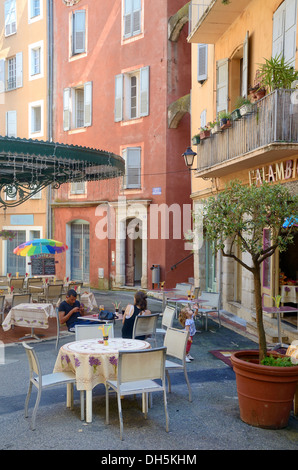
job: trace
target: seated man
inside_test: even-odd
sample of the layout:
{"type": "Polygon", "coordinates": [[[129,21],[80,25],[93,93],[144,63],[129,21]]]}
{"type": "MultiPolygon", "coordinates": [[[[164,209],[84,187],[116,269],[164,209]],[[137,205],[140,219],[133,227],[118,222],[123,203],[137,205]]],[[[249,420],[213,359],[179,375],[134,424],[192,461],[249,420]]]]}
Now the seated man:
{"type": "Polygon", "coordinates": [[[96,323],[89,320],[84,320],[77,318],[84,315],[84,308],[80,304],[79,300],[76,300],[77,294],[75,290],[71,289],[67,292],[66,300],[61,302],[59,306],[59,318],[60,324],[66,324],[69,331],[75,331],[75,324],[85,324],[96,323]]]}

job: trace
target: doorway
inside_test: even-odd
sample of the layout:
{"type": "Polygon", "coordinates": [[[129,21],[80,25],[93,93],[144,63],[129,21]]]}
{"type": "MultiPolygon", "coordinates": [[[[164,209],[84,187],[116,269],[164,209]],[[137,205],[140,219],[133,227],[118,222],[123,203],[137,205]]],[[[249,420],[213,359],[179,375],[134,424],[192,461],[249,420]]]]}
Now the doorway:
{"type": "Polygon", "coordinates": [[[125,254],[125,285],[132,286],[141,285],[142,269],[142,222],[138,219],[132,218],[134,219],[127,219],[126,224],[125,254]]]}
{"type": "Polygon", "coordinates": [[[89,223],[72,223],[71,226],[71,279],[76,280],[81,280],[88,283],[90,279],[90,244],[89,223]]]}

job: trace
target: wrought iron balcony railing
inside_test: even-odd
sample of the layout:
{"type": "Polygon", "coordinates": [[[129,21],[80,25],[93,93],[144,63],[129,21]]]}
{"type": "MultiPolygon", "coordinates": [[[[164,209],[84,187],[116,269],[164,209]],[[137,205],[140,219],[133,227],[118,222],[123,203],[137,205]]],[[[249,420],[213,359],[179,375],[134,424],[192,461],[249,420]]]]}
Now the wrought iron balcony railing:
{"type": "MultiPolygon", "coordinates": [[[[277,155],[280,159],[284,156],[281,151],[282,145],[288,148],[288,152],[295,152],[295,148],[291,151],[290,144],[298,144],[298,104],[293,90],[277,89],[260,100],[255,104],[253,113],[247,115],[236,121],[232,121],[232,127],[201,141],[198,147],[197,171],[214,172],[215,166],[223,166],[224,163],[232,165],[243,157],[249,160],[251,155],[261,153],[264,160],[264,154],[269,151],[268,147],[271,144],[281,144],[276,148],[277,155]]],[[[249,161],[248,162],[245,167],[249,167],[249,161]]]]}

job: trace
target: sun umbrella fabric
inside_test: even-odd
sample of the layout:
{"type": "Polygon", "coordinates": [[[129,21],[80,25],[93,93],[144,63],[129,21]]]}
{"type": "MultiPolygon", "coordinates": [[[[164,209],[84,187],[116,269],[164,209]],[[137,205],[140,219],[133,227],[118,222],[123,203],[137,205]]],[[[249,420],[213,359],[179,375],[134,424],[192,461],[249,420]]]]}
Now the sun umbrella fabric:
{"type": "Polygon", "coordinates": [[[65,252],[68,248],[67,245],[62,242],[54,240],[48,239],[33,239],[35,240],[28,241],[20,245],[13,250],[14,254],[22,256],[30,256],[42,254],[53,254],[65,252]]]}

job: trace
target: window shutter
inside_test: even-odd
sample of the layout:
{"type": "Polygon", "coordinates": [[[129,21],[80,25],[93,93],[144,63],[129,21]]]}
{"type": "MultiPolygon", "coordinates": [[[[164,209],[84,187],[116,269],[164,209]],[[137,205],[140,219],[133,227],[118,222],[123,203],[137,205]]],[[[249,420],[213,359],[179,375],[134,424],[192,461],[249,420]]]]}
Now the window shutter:
{"type": "Polygon", "coordinates": [[[123,76],[124,75],[120,74],[115,77],[115,105],[114,118],[115,122],[117,122],[122,121],[123,117],[123,76]]]}
{"type": "Polygon", "coordinates": [[[85,52],[85,10],[78,10],[73,13],[73,54],[76,54],[85,52]]]}
{"type": "Polygon", "coordinates": [[[197,71],[198,73],[197,81],[202,82],[207,79],[207,75],[208,55],[208,45],[206,44],[198,44],[198,67],[197,71]]]}
{"type": "Polygon", "coordinates": [[[63,130],[66,131],[70,129],[70,88],[66,88],[63,92],[63,130]]]}
{"type": "Polygon", "coordinates": [[[285,9],[285,5],[283,2],[281,5],[276,11],[273,16],[273,36],[272,53],[272,57],[275,57],[281,54],[283,54],[284,48],[284,23],[285,9]]]}
{"type": "Polygon", "coordinates": [[[0,59],[0,93],[6,92],[5,91],[5,59],[0,59]]]}
{"type": "Polygon", "coordinates": [[[140,116],[147,116],[149,113],[149,66],[147,66],[140,69],[140,116]]]}
{"type": "Polygon", "coordinates": [[[216,94],[217,102],[217,110],[216,108],[217,113],[224,110],[228,111],[228,71],[229,59],[224,59],[217,62],[216,68],[217,72],[217,96],[216,94]]]}
{"type": "Polygon", "coordinates": [[[7,111],[6,114],[6,135],[9,137],[17,137],[17,112],[15,111],[7,111]]]}
{"type": "Polygon", "coordinates": [[[248,94],[248,57],[249,37],[249,32],[247,32],[245,38],[243,45],[243,55],[242,76],[242,96],[246,98],[247,98],[248,94]]]}
{"type": "Polygon", "coordinates": [[[132,27],[132,35],[136,35],[140,33],[141,31],[141,0],[133,0],[133,9],[132,18],[133,22],[132,27]]]}
{"type": "Polygon", "coordinates": [[[86,82],[84,85],[84,126],[87,127],[92,125],[92,82],[86,82]]]}
{"type": "Polygon", "coordinates": [[[5,3],[5,34],[6,36],[12,34],[16,32],[16,4],[15,0],[7,0],[5,3]]]}
{"type": "Polygon", "coordinates": [[[132,0],[124,0],[124,11],[123,22],[124,34],[124,38],[127,38],[131,36],[132,34],[132,0]]]}
{"type": "Polygon", "coordinates": [[[16,54],[16,88],[18,88],[23,86],[23,56],[22,52],[16,54]]]}
{"type": "Polygon", "coordinates": [[[291,63],[292,66],[295,67],[296,42],[296,30],[297,8],[297,0],[285,0],[285,22],[284,51],[284,56],[286,61],[291,63]]]}
{"type": "Polygon", "coordinates": [[[207,109],[203,110],[200,116],[200,125],[202,128],[206,126],[207,122],[206,123],[207,119],[207,110],[205,110],[207,109]]]}
{"type": "Polygon", "coordinates": [[[141,188],[141,148],[127,148],[126,159],[126,188],[141,188]]]}

